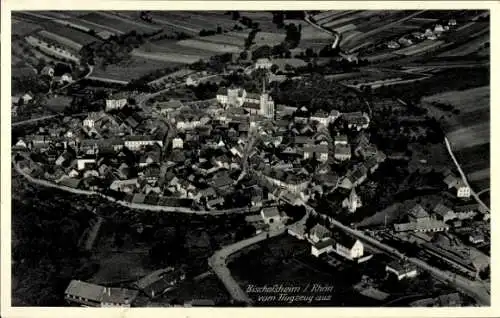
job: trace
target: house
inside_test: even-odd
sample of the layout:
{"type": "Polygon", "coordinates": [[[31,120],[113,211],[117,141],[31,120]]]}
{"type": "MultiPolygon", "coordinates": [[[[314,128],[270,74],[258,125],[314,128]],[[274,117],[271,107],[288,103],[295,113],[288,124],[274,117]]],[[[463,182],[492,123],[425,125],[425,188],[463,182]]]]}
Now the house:
{"type": "Polygon", "coordinates": [[[351,149],[350,145],[342,144],[337,144],[336,146],[335,144],[334,154],[334,158],[337,160],[341,161],[350,160],[351,158],[351,149]]]}
{"type": "Polygon", "coordinates": [[[478,212],[479,206],[478,204],[466,204],[464,205],[459,205],[454,207],[455,213],[457,214],[457,218],[461,220],[473,218],[478,212]]]}
{"type": "Polygon", "coordinates": [[[143,147],[147,146],[151,146],[157,144],[161,147],[163,147],[163,141],[159,140],[155,140],[154,138],[150,136],[140,135],[134,135],[130,136],[126,136],[124,142],[124,146],[133,151],[136,151],[143,147]]]}
{"type": "Polygon", "coordinates": [[[245,101],[247,94],[246,90],[241,88],[229,87],[231,88],[220,88],[216,95],[217,102],[224,106],[241,107],[245,101]]]}
{"type": "Polygon", "coordinates": [[[346,123],[348,128],[353,128],[359,131],[359,130],[368,128],[370,121],[369,115],[363,112],[351,112],[349,113],[343,113],[341,117],[345,122],[346,123]]]}
{"type": "Polygon", "coordinates": [[[96,122],[97,121],[103,117],[105,116],[105,114],[101,112],[91,112],[83,121],[83,125],[84,127],[93,128],[96,122]]]}
{"type": "Polygon", "coordinates": [[[475,244],[484,243],[485,241],[484,235],[483,234],[476,231],[469,235],[469,242],[473,244],[475,244]]]}
{"type": "Polygon", "coordinates": [[[396,49],[400,48],[400,45],[395,41],[389,41],[387,44],[387,48],[392,49],[396,49]]]}
{"type": "Polygon", "coordinates": [[[334,251],[339,255],[345,258],[350,260],[354,260],[362,258],[364,254],[364,246],[361,241],[350,236],[342,232],[336,232],[333,238],[335,242],[335,247],[334,251]]]}
{"type": "Polygon", "coordinates": [[[139,291],[120,288],[114,288],[106,287],[77,280],[72,280],[65,291],[65,300],[69,302],[79,304],[85,307],[130,307],[138,295],[139,291]]]}
{"type": "Polygon", "coordinates": [[[317,159],[318,161],[322,162],[326,162],[328,159],[328,146],[326,142],[322,142],[321,144],[317,145],[305,145],[302,149],[302,150],[304,154],[304,159],[313,158],[313,157],[317,159]]]}
{"type": "Polygon", "coordinates": [[[62,75],[59,79],[59,81],[61,84],[72,83],[73,81],[72,75],[68,73],[66,73],[62,75]]]}
{"type": "Polygon", "coordinates": [[[261,214],[263,221],[267,224],[273,224],[280,223],[281,221],[281,216],[277,207],[266,207],[262,209],[260,214],[261,214]]]}
{"type": "Polygon", "coordinates": [[[326,253],[330,252],[334,250],[334,245],[335,243],[333,239],[330,238],[325,240],[317,242],[311,245],[311,254],[315,256],[316,257],[318,257],[323,254],[326,253]]]}
{"type": "Polygon", "coordinates": [[[441,203],[438,203],[434,209],[433,211],[436,215],[436,219],[445,222],[457,218],[456,214],[452,209],[447,207],[441,203]]]}
{"type": "Polygon", "coordinates": [[[406,47],[411,46],[413,43],[414,42],[410,39],[406,37],[400,37],[402,38],[398,39],[398,43],[406,47]]]}
{"type": "Polygon", "coordinates": [[[428,212],[419,204],[416,204],[408,213],[408,217],[411,223],[412,222],[418,223],[421,222],[426,222],[430,220],[430,217],[428,212]]]}
{"type": "Polygon", "coordinates": [[[263,69],[270,70],[273,64],[268,58],[258,58],[256,62],[254,67],[256,68],[254,69],[263,69]]]}
{"type": "Polygon", "coordinates": [[[342,207],[347,208],[349,212],[353,213],[357,210],[356,209],[362,206],[361,198],[356,194],[355,188],[354,187],[351,191],[349,196],[343,200],[342,205],[342,207]]]}
{"type": "Polygon", "coordinates": [[[407,262],[395,261],[392,262],[388,264],[387,264],[385,268],[386,272],[395,274],[398,280],[401,280],[405,278],[412,278],[417,276],[417,270],[416,266],[407,262]]]}
{"type": "Polygon", "coordinates": [[[185,275],[182,271],[174,270],[172,267],[164,269],[157,270],[135,282],[134,286],[145,294],[150,298],[153,299],[162,295],[166,292],[175,288],[177,284],[185,279],[185,275]]]}
{"type": "Polygon", "coordinates": [[[172,147],[173,149],[180,148],[178,149],[183,149],[183,140],[180,138],[174,138],[172,141],[172,147]]]}
{"type": "Polygon", "coordinates": [[[29,102],[33,100],[33,98],[31,94],[27,93],[25,94],[21,97],[21,101],[22,100],[24,105],[28,104],[29,102]]]}
{"type": "Polygon", "coordinates": [[[309,230],[308,240],[312,243],[318,243],[318,242],[327,240],[332,238],[332,233],[325,226],[318,224],[317,224],[309,230]]]}
{"type": "Polygon", "coordinates": [[[471,195],[471,189],[465,184],[463,180],[459,180],[456,184],[455,187],[457,191],[457,197],[460,198],[469,198],[471,195]]]}
{"type": "Polygon", "coordinates": [[[77,160],[77,169],[80,170],[84,170],[89,165],[97,163],[95,158],[80,158],[78,159],[77,160]]]}
{"type": "Polygon", "coordinates": [[[120,109],[127,105],[128,99],[128,93],[126,92],[120,92],[118,93],[113,95],[106,98],[106,105],[105,107],[106,111],[117,109],[120,109]]]}
{"type": "Polygon", "coordinates": [[[313,115],[310,116],[310,121],[315,121],[325,126],[328,126],[331,120],[331,118],[328,113],[327,113],[324,111],[318,110],[320,111],[316,111],[313,115]]]}
{"type": "Polygon", "coordinates": [[[191,74],[186,78],[186,82],[185,83],[187,87],[191,86],[195,87],[199,85],[200,81],[200,78],[203,78],[198,74],[191,74]]]}
{"type": "Polygon", "coordinates": [[[294,223],[288,227],[287,232],[288,234],[297,238],[301,240],[304,240],[306,235],[305,233],[306,227],[305,229],[305,224],[301,222],[298,222],[294,223]]]}
{"type": "Polygon", "coordinates": [[[456,26],[457,24],[457,23],[456,19],[450,19],[448,22],[448,26],[456,26]]]}

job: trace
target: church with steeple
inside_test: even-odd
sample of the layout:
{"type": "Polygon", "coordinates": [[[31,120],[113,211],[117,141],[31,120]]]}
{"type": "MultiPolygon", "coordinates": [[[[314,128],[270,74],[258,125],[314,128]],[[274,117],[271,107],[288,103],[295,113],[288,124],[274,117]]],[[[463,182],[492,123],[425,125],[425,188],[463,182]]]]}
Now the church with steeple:
{"type": "Polygon", "coordinates": [[[354,213],[358,208],[362,207],[362,204],[361,199],[357,194],[355,190],[355,188],[354,187],[351,191],[349,196],[343,200],[342,205],[345,209],[346,207],[350,213],[354,213]]]}
{"type": "Polygon", "coordinates": [[[275,113],[275,105],[273,100],[266,89],[266,78],[263,81],[261,94],[251,93],[247,93],[245,89],[241,88],[235,88],[233,87],[220,89],[216,96],[217,101],[224,107],[242,107],[251,115],[260,115],[270,119],[274,119],[275,113]]]}

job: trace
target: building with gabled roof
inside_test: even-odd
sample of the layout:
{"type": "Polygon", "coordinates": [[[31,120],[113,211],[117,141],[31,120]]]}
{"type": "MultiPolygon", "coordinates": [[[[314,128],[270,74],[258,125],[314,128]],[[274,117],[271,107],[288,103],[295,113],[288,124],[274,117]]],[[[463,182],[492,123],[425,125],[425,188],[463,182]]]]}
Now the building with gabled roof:
{"type": "Polygon", "coordinates": [[[72,280],[65,291],[65,299],[69,302],[76,303],[86,307],[131,307],[139,292],[135,290],[120,288],[114,288],[106,287],[77,280],[72,280]]]}

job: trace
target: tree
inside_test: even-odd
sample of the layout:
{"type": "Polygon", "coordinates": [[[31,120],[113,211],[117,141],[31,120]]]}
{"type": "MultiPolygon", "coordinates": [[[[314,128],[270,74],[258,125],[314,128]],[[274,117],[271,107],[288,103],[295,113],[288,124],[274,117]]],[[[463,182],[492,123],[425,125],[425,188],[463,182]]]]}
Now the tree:
{"type": "Polygon", "coordinates": [[[271,67],[271,69],[270,69],[272,73],[276,74],[276,73],[279,69],[279,67],[275,64],[274,63],[271,67]]]}
{"type": "Polygon", "coordinates": [[[240,54],[240,59],[245,60],[248,58],[248,52],[246,51],[242,51],[240,54]]]}
{"type": "Polygon", "coordinates": [[[240,19],[240,15],[239,11],[232,11],[232,20],[236,20],[240,19]]]}

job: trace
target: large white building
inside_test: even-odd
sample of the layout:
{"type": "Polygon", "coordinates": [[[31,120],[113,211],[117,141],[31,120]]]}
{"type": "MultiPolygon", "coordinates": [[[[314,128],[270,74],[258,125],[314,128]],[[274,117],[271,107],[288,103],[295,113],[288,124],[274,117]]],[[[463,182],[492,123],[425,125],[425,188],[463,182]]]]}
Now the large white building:
{"type": "Polygon", "coordinates": [[[261,58],[257,60],[255,64],[255,69],[263,69],[270,70],[273,64],[268,58],[261,58]]]}
{"type": "Polygon", "coordinates": [[[217,101],[224,107],[241,107],[248,111],[252,115],[260,115],[269,118],[274,118],[275,112],[275,104],[271,96],[265,91],[265,83],[261,94],[247,93],[245,89],[239,88],[233,88],[221,89],[216,96],[217,101]]]}

